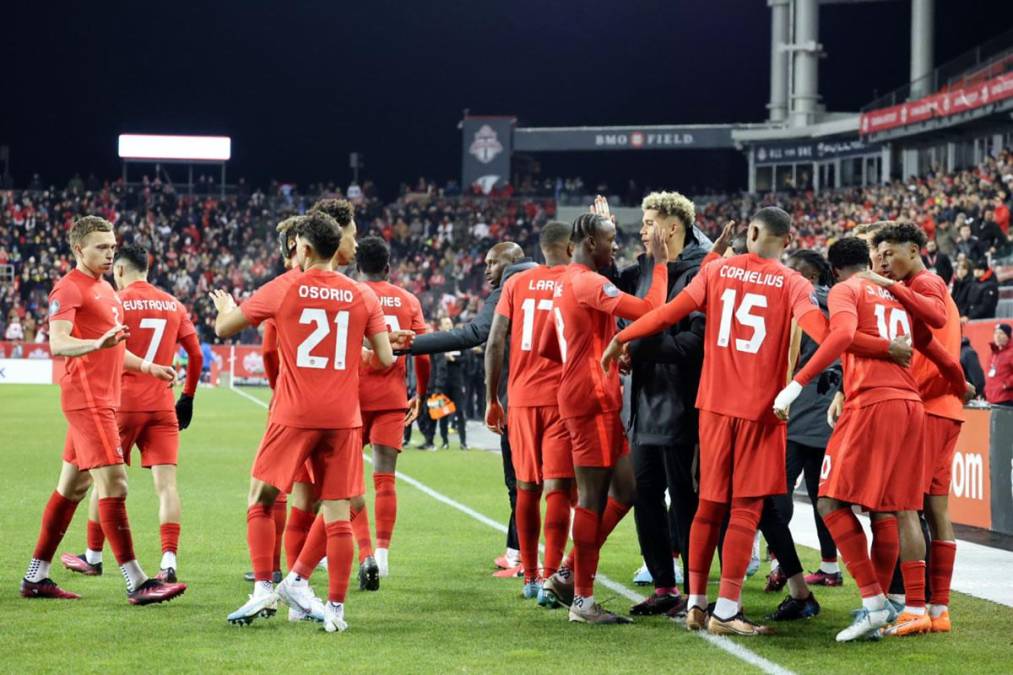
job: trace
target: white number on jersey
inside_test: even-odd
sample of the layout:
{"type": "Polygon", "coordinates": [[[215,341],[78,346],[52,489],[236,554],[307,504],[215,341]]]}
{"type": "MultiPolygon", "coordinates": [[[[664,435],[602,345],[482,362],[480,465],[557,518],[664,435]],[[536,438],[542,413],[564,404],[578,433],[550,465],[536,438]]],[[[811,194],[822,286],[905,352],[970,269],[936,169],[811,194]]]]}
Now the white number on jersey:
{"type": "Polygon", "coordinates": [[[523,316],[522,323],[522,330],[521,349],[526,352],[532,350],[533,334],[533,327],[536,310],[549,311],[553,310],[553,301],[550,299],[541,299],[536,303],[534,298],[527,298],[522,302],[521,307],[523,316]]]}
{"type": "Polygon", "coordinates": [[[563,319],[560,311],[558,307],[553,307],[553,311],[555,318],[555,323],[561,358],[564,364],[566,362],[567,354],[567,345],[565,337],[563,319]]]}
{"type": "Polygon", "coordinates": [[[140,322],[139,327],[145,329],[152,329],[153,333],[151,341],[143,358],[147,361],[154,362],[165,331],[167,320],[160,318],[143,318],[140,322]]]}
{"type": "Polygon", "coordinates": [[[903,308],[890,308],[889,320],[887,317],[887,306],[877,303],[873,306],[877,322],[877,329],[881,337],[888,340],[892,340],[901,335],[910,335],[911,332],[908,314],[903,308]]]}
{"type": "MultiPolygon", "coordinates": [[[[298,346],[296,366],[302,368],[325,369],[329,361],[327,357],[311,355],[312,350],[330,333],[330,324],[325,310],[317,308],[305,308],[300,315],[300,324],[316,323],[316,329],[298,346]]],[[[333,322],[337,325],[335,351],[334,370],[344,370],[346,366],[349,316],[349,311],[341,311],[336,314],[333,322]]]]}
{"type": "Polygon", "coordinates": [[[737,293],[735,289],[728,288],[721,295],[722,306],[717,343],[718,347],[727,348],[730,342],[733,314],[737,323],[753,329],[753,334],[749,340],[735,339],[735,349],[742,352],[754,354],[758,352],[766,336],[766,328],[763,316],[750,313],[753,308],[767,308],[767,296],[754,293],[745,293],[737,310],[735,308],[737,293]]]}

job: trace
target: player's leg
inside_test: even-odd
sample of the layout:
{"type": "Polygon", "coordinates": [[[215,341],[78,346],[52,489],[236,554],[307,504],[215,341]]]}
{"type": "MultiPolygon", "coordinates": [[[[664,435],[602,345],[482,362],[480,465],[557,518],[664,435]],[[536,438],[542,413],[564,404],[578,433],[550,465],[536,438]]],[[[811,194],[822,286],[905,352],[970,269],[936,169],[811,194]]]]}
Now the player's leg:
{"type": "Polygon", "coordinates": [[[795,547],[795,543],[789,527],[790,517],[785,513],[783,496],[790,500],[786,494],[765,498],[759,525],[760,530],[771,548],[776,552],[778,565],[768,577],[765,592],[777,591],[787,585],[788,594],[773,613],[768,616],[769,620],[780,621],[810,618],[819,614],[820,606],[806,583],[803,568],[795,547]]]}
{"type": "Polygon", "coordinates": [[[872,536],[873,534],[870,550],[870,558],[880,586],[884,591],[889,592],[900,552],[900,542],[897,515],[887,512],[874,512],[870,514],[872,536]]]}
{"type": "Polygon", "coordinates": [[[696,441],[689,443],[675,446],[666,465],[671,477],[669,491],[671,502],[670,508],[674,511],[679,536],[678,547],[680,554],[680,563],[682,567],[682,589],[688,599],[690,540],[691,527],[698,505],[697,476],[698,452],[696,441]]]}
{"type": "MultiPolygon", "coordinates": [[[[21,593],[23,597],[36,598],[77,599],[79,595],[61,589],[49,577],[52,559],[72,519],[78,504],[87,495],[87,491],[92,482],[90,474],[85,471],[79,471],[75,465],[66,459],[70,450],[70,459],[74,457],[72,447],[67,447],[56,489],[51,495],[43,512],[39,536],[25,575],[21,583],[21,593]]],[[[71,446],[71,436],[68,433],[68,446],[71,446]]]]}
{"type": "Polygon", "coordinates": [[[328,564],[328,600],[324,612],[324,627],[327,632],[343,632],[347,627],[344,617],[344,607],[352,566],[354,552],[353,535],[350,522],[351,508],[349,500],[323,500],[321,504],[321,515],[326,535],[326,549],[328,564]]]}
{"type": "Polygon", "coordinates": [[[756,635],[765,632],[762,627],[751,624],[742,617],[740,604],[741,590],[751,555],[759,520],[763,506],[764,498],[759,496],[737,497],[733,496],[730,507],[728,524],[722,548],[722,561],[721,578],[718,597],[708,625],[709,632],[725,634],[729,632],[742,635],[756,635]]]}
{"type": "Polygon", "coordinates": [[[389,550],[397,515],[396,471],[397,459],[400,452],[399,448],[377,443],[372,446],[374,495],[374,509],[376,533],[376,546],[375,556],[381,578],[389,575],[389,550]]]}
{"type": "Polygon", "coordinates": [[[928,579],[931,583],[929,610],[933,632],[949,632],[951,627],[948,609],[950,589],[956,552],[956,541],[948,506],[953,457],[961,427],[960,422],[926,414],[926,445],[933,451],[927,454],[931,475],[927,481],[928,487],[924,502],[924,513],[930,529],[931,540],[928,564],[928,579]]]}
{"type": "Polygon", "coordinates": [[[574,597],[572,607],[591,609],[594,605],[593,590],[593,580],[597,569],[601,518],[607,500],[609,484],[611,480],[611,469],[606,467],[576,465],[575,474],[578,493],[578,503],[573,516],[574,576],[574,597]]]}
{"type": "Polygon", "coordinates": [[[367,506],[364,495],[357,495],[350,500],[350,523],[355,541],[358,549],[358,559],[359,563],[358,578],[360,590],[374,591],[379,590],[380,579],[378,566],[373,555],[372,540],[367,506]]]}
{"type": "Polygon", "coordinates": [[[308,476],[300,476],[303,480],[296,480],[293,484],[288,500],[290,510],[285,529],[284,538],[284,544],[286,555],[286,568],[291,572],[303,548],[317,514],[318,507],[311,482],[308,476]]]}
{"type": "Polygon", "coordinates": [[[61,555],[61,562],[66,569],[88,576],[99,576],[103,573],[102,555],[105,539],[99,520],[98,509],[98,496],[96,491],[92,490],[89,500],[88,519],[86,529],[86,551],[82,554],[65,553],[61,555]]]}
{"type": "Polygon", "coordinates": [[[654,586],[654,591],[647,599],[631,608],[630,613],[636,615],[649,615],[665,613],[678,602],[678,592],[675,588],[672,554],[673,544],[670,538],[670,528],[668,508],[665,502],[665,493],[668,484],[665,465],[664,450],[661,446],[638,444],[631,447],[631,455],[636,481],[636,499],[634,503],[634,519],[641,554],[654,586]]]}
{"type": "Polygon", "coordinates": [[[272,552],[272,580],[276,582],[281,579],[281,555],[287,521],[288,503],[287,493],[279,492],[272,506],[271,514],[275,529],[274,546],[272,552]]]}
{"type": "Polygon", "coordinates": [[[159,518],[162,555],[159,578],[168,581],[175,581],[178,568],[177,558],[181,518],[181,504],[177,487],[177,472],[175,464],[159,464],[151,467],[154,488],[159,500],[159,518]]]}
{"type": "Polygon", "coordinates": [[[502,574],[506,576],[516,576],[520,567],[520,547],[516,525],[517,479],[513,466],[512,449],[509,437],[509,422],[506,431],[500,437],[501,456],[505,486],[507,490],[510,507],[510,514],[507,525],[506,546],[505,552],[494,560],[495,566],[503,570],[502,574]]]}
{"type": "Polygon", "coordinates": [[[514,407],[509,410],[509,424],[507,429],[511,448],[511,458],[517,486],[516,506],[514,511],[523,577],[522,597],[529,599],[536,598],[542,585],[538,565],[538,546],[541,527],[542,464],[541,441],[544,430],[538,407],[514,407]]]}
{"type": "Polygon", "coordinates": [[[837,558],[837,549],[832,537],[826,527],[816,507],[818,496],[820,476],[825,456],[825,448],[805,447],[804,475],[806,488],[810,501],[820,547],[821,559],[820,565],[816,571],[806,576],[806,583],[810,585],[840,586],[843,582],[837,558]]]}
{"type": "MultiPolygon", "coordinates": [[[[800,445],[789,440],[786,446],[786,490],[784,494],[773,495],[766,500],[760,522],[760,528],[767,543],[771,561],[771,569],[764,591],[769,592],[780,590],[785,585],[787,578],[780,566],[778,546],[767,534],[767,530],[772,530],[772,536],[776,539],[784,535],[775,528],[780,528],[782,523],[785,529],[790,522],[794,512],[793,493],[798,477],[802,472],[804,463],[800,445]]],[[[782,539],[781,546],[786,546],[782,539]]]]}

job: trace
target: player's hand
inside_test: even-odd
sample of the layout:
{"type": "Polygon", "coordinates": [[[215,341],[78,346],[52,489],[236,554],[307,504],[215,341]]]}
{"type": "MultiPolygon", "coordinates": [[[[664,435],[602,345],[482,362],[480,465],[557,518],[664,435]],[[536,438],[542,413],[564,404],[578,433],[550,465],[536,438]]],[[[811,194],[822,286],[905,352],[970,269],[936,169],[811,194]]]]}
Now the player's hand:
{"type": "Polygon", "coordinates": [[[180,430],[187,429],[191,422],[193,413],[193,397],[185,394],[181,394],[175,406],[176,413],[180,430]]]}
{"type": "Polygon", "coordinates": [[[867,269],[860,272],[855,276],[864,279],[884,288],[889,288],[897,282],[870,269],[867,269]]]}
{"type": "Polygon", "coordinates": [[[712,245],[712,252],[717,254],[723,256],[733,241],[737,233],[737,226],[736,221],[732,220],[727,222],[718,238],[712,245]]]}
{"type": "Polygon", "coordinates": [[[803,389],[802,385],[793,380],[786,385],[786,387],[779,392],[774,401],[773,408],[774,415],[785,422],[788,418],[788,414],[790,406],[797,398],[803,389]]]}
{"type": "Polygon", "coordinates": [[[393,350],[404,350],[410,348],[415,336],[415,332],[410,330],[398,330],[394,331],[390,331],[389,336],[391,346],[393,350]]]}
{"type": "Polygon", "coordinates": [[[966,404],[977,396],[977,391],[973,384],[965,381],[965,389],[962,395],[962,401],[966,404]]]}
{"type": "Polygon", "coordinates": [[[616,223],[615,215],[611,213],[611,211],[607,201],[607,198],[601,195],[597,195],[590,209],[591,213],[607,218],[614,224],[616,223]]]}
{"type": "Polygon", "coordinates": [[[905,368],[909,366],[913,355],[913,349],[910,335],[902,335],[893,339],[890,343],[888,350],[888,354],[893,361],[905,368]]]}
{"type": "Polygon", "coordinates": [[[94,341],[95,351],[114,347],[127,339],[130,334],[128,328],[120,323],[116,325],[94,341]]]}
{"type": "Polygon", "coordinates": [[[835,396],[827,410],[827,422],[829,427],[834,428],[843,411],[844,397],[839,391],[835,396]]]}
{"type": "Polygon", "coordinates": [[[492,399],[487,406],[485,416],[485,423],[488,429],[494,433],[502,435],[504,428],[504,412],[500,402],[496,399],[492,399]]]}
{"type": "Polygon", "coordinates": [[[617,363],[620,374],[626,375],[630,373],[632,368],[632,359],[630,354],[628,345],[623,345],[622,351],[617,363]]]}
{"type": "Polygon", "coordinates": [[[214,290],[209,293],[209,296],[215,306],[218,313],[226,313],[237,307],[237,305],[231,294],[223,290],[214,290]]]}
{"type": "Polygon", "coordinates": [[[614,337],[603,353],[600,363],[604,373],[608,374],[611,364],[618,361],[622,354],[624,345],[618,339],[618,337],[614,337]]]}
{"type": "Polygon", "coordinates": [[[143,362],[141,369],[142,372],[165,382],[174,383],[176,379],[176,371],[170,366],[166,366],[148,362],[143,362]]]}
{"type": "Polygon", "coordinates": [[[408,410],[405,417],[404,426],[407,427],[416,421],[421,413],[422,400],[417,396],[410,398],[408,405],[408,410]]]}
{"type": "Polygon", "coordinates": [[[647,252],[653,259],[655,264],[662,263],[666,263],[668,259],[668,255],[666,241],[668,233],[664,228],[657,226],[653,227],[648,241],[647,252]]]}

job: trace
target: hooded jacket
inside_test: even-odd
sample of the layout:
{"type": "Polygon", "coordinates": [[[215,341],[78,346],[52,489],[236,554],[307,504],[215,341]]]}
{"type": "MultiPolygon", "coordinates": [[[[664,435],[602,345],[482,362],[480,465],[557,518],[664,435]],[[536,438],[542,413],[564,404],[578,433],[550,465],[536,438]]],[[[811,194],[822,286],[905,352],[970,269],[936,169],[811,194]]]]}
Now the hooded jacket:
{"type": "Polygon", "coordinates": [[[996,317],[996,310],[998,303],[998,282],[993,271],[989,269],[980,277],[974,280],[971,285],[968,296],[969,305],[967,316],[970,320],[992,318],[996,317]]]}
{"type": "MultiPolygon", "coordinates": [[[[804,387],[796,400],[791,406],[787,432],[788,440],[811,447],[826,448],[832,429],[827,423],[827,411],[840,385],[842,377],[842,367],[839,359],[823,372],[819,378],[815,378],[804,387]]],[[[803,333],[800,348],[796,372],[810,360],[819,346],[807,335],[803,333]]],[[[814,291],[819,306],[825,315],[829,313],[827,303],[829,288],[822,286],[815,286],[814,291]]]]}
{"type": "Polygon", "coordinates": [[[990,345],[992,356],[989,369],[986,374],[985,389],[985,397],[988,402],[994,404],[1013,404],[1013,341],[1009,341],[1004,347],[1000,348],[994,342],[990,345]]]}

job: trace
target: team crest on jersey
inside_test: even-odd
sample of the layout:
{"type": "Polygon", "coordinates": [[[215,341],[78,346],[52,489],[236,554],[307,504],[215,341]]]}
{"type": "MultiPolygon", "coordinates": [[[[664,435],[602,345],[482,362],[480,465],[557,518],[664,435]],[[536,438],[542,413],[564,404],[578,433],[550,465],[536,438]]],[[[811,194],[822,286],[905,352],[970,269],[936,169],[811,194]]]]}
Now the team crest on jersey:
{"type": "Polygon", "coordinates": [[[618,297],[620,291],[616,286],[611,283],[607,283],[603,285],[602,289],[606,296],[613,298],[618,297]]]}
{"type": "Polygon", "coordinates": [[[57,314],[59,311],[61,306],[59,300],[55,299],[50,302],[49,309],[49,314],[52,315],[57,314]]]}

